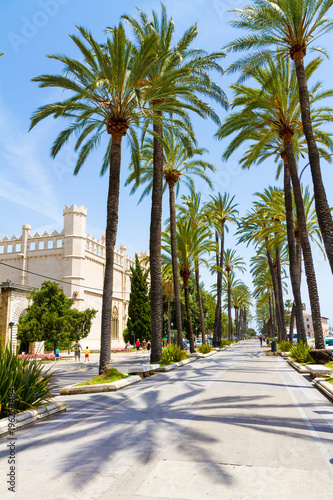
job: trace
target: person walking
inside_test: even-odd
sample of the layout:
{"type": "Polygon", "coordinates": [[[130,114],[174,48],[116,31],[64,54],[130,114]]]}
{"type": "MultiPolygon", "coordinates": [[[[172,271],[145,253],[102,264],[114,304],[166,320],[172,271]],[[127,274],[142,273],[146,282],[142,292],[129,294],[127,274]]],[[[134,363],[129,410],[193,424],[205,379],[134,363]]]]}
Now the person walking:
{"type": "Polygon", "coordinates": [[[78,361],[80,361],[80,354],[82,349],[81,345],[80,345],[78,340],[76,340],[74,346],[73,345],[74,353],[75,362],[78,361]]]}
{"type": "Polygon", "coordinates": [[[85,362],[89,361],[89,349],[87,345],[86,348],[84,352],[85,352],[85,362]]]}
{"type": "Polygon", "coordinates": [[[148,351],[150,351],[151,347],[151,343],[149,339],[146,345],[148,351]]]}
{"type": "Polygon", "coordinates": [[[125,348],[127,353],[129,353],[131,350],[131,345],[129,341],[127,341],[125,348]]]}
{"type": "Polygon", "coordinates": [[[138,352],[140,348],[140,341],[138,338],[136,342],[136,348],[138,352]]]}
{"type": "Polygon", "coordinates": [[[261,334],[259,338],[260,342],[260,346],[262,346],[263,338],[263,337],[261,334]]]}

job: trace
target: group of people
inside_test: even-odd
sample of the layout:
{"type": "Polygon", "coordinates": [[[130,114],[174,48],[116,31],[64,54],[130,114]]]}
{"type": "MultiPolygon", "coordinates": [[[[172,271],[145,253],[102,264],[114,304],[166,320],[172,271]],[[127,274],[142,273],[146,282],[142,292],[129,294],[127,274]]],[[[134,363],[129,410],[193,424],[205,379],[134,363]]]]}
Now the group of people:
{"type": "MultiPolygon", "coordinates": [[[[78,340],[77,340],[74,345],[73,347],[74,351],[74,357],[75,361],[80,361],[80,355],[83,350],[78,340]]],[[[86,348],[84,350],[85,355],[84,362],[89,361],[89,349],[87,345],[86,348]]]]}
{"type": "MultiPolygon", "coordinates": [[[[151,344],[150,340],[146,341],[144,338],[141,344],[140,339],[137,339],[135,343],[135,347],[137,351],[139,351],[141,346],[143,350],[148,350],[148,352],[151,348],[151,344]]],[[[129,341],[128,341],[125,346],[126,352],[130,352],[132,347],[129,341]]]]}

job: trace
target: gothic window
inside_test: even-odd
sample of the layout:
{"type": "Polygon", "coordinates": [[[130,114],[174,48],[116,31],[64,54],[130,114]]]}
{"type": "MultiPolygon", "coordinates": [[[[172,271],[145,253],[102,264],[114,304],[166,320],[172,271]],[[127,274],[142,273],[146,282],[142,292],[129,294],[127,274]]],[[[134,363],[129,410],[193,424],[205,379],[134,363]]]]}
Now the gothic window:
{"type": "Polygon", "coordinates": [[[118,310],[116,306],[114,306],[113,309],[112,313],[111,332],[111,339],[118,339],[119,337],[119,319],[118,310]]]}

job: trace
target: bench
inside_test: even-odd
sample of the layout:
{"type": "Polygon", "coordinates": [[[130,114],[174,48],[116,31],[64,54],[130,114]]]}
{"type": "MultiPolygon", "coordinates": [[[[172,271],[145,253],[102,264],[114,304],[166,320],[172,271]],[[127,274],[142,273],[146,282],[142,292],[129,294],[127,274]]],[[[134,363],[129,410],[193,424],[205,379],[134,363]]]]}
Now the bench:
{"type": "Polygon", "coordinates": [[[155,370],[161,366],[157,364],[155,365],[141,365],[133,366],[128,370],[128,374],[131,375],[139,375],[141,378],[150,376],[155,374],[155,370]]]}
{"type": "Polygon", "coordinates": [[[311,374],[312,378],[324,376],[322,375],[332,375],[332,370],[323,365],[319,364],[313,364],[311,365],[306,365],[305,367],[310,374],[311,374]]]}

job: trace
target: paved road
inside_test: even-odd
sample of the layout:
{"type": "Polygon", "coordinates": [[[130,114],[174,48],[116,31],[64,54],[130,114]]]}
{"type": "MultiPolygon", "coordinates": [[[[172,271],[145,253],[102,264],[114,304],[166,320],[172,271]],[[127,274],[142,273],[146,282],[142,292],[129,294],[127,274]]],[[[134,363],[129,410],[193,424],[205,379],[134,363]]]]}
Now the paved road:
{"type": "Polygon", "coordinates": [[[165,374],[157,375],[121,392],[113,394],[83,395],[67,398],[72,409],[64,414],[17,432],[18,479],[16,495],[6,494],[5,475],[8,469],[6,439],[0,440],[0,490],[2,499],[13,498],[32,500],[64,500],[76,498],[83,500],[204,500],[276,499],[288,500],[333,499],[333,405],[312,386],[311,382],[288,366],[282,358],[266,357],[255,342],[244,342],[228,350],[165,374]]]}
{"type": "MultiPolygon", "coordinates": [[[[52,363],[45,364],[45,368],[53,372],[52,382],[58,386],[56,390],[50,391],[55,395],[59,395],[59,390],[63,387],[76,384],[85,381],[89,380],[98,374],[99,360],[99,354],[95,353],[91,353],[89,362],[84,362],[84,358],[82,356],[80,362],[75,362],[73,357],[52,363]]],[[[141,351],[138,353],[134,352],[128,353],[123,353],[123,352],[112,354],[111,362],[113,367],[117,368],[121,372],[126,373],[130,366],[141,364],[150,364],[150,353],[147,351],[141,351]]]]}

